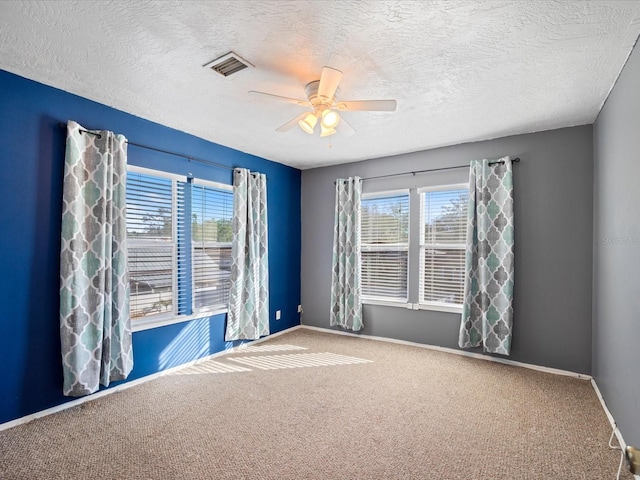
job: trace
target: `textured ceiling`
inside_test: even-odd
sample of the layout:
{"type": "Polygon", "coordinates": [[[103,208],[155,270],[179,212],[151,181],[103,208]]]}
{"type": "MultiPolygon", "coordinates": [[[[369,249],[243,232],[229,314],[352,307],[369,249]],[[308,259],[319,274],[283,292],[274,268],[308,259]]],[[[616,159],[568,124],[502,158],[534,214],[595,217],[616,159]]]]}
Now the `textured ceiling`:
{"type": "Polygon", "coordinates": [[[77,1],[0,1],[0,68],[230,147],[299,168],[328,165],[472,141],[593,122],[614,83],[640,32],[640,1],[385,1],[141,1],[133,2],[77,1]],[[351,100],[397,98],[397,112],[347,112],[342,115],[359,132],[351,138],[338,134],[325,138],[308,135],[297,127],[283,134],[274,129],[304,111],[298,106],[246,93],[255,90],[304,99],[304,84],[317,79],[324,65],[344,71],[338,98],[351,100]],[[201,66],[232,49],[256,66],[226,79],[201,66]]]}

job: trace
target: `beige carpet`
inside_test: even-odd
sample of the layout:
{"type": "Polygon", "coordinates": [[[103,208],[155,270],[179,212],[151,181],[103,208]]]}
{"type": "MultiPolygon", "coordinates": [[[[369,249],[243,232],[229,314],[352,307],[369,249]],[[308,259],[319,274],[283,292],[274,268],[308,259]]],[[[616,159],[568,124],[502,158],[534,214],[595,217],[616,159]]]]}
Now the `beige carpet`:
{"type": "MultiPolygon", "coordinates": [[[[227,355],[0,433],[0,479],[488,479],[615,479],[620,454],[606,447],[611,429],[589,382],[429,350],[299,329],[237,353],[227,355]]],[[[632,479],[627,471],[621,478],[632,479]]]]}

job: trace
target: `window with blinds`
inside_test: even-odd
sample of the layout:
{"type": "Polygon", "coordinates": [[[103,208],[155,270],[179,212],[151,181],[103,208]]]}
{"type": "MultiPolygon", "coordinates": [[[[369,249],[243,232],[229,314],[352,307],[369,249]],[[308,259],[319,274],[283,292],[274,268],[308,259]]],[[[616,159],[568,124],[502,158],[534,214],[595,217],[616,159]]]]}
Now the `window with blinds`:
{"type": "Polygon", "coordinates": [[[366,196],[361,201],[361,226],[362,294],[365,298],[398,301],[407,301],[407,270],[409,227],[409,197],[408,193],[366,196]]]}
{"type": "Polygon", "coordinates": [[[193,296],[193,308],[199,310],[227,306],[230,287],[231,253],[233,203],[233,194],[231,189],[215,188],[207,185],[193,184],[192,189],[192,208],[191,212],[192,222],[193,296]]]}
{"type": "Polygon", "coordinates": [[[127,174],[126,196],[127,210],[127,231],[128,263],[130,282],[130,313],[132,320],[151,315],[173,311],[175,304],[176,270],[176,226],[175,183],[172,179],[149,175],[129,170],[127,174]]]}
{"type": "Polygon", "coordinates": [[[463,302],[466,224],[468,199],[468,188],[449,187],[445,189],[434,191],[426,191],[421,193],[421,231],[420,288],[419,303],[426,304],[461,305],[463,302]]]}
{"type": "Polygon", "coordinates": [[[227,308],[230,285],[233,196],[231,187],[198,180],[190,181],[183,177],[137,167],[129,167],[127,174],[126,198],[127,202],[127,233],[128,263],[130,282],[130,315],[133,322],[153,321],[222,308],[227,308]]]}

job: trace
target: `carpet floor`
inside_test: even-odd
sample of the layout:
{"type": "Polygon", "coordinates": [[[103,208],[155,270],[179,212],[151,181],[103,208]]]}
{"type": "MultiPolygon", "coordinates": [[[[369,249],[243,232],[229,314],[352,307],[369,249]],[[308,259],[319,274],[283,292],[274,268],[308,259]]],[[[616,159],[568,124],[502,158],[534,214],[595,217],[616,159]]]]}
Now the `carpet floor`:
{"type": "MultiPolygon", "coordinates": [[[[298,329],[254,346],[202,362],[145,383],[0,432],[0,479],[31,479],[439,479],[490,480],[551,479],[615,479],[620,453],[607,448],[611,428],[593,389],[587,381],[415,347],[298,329]]],[[[631,473],[623,472],[622,479],[633,479],[631,473]]]]}

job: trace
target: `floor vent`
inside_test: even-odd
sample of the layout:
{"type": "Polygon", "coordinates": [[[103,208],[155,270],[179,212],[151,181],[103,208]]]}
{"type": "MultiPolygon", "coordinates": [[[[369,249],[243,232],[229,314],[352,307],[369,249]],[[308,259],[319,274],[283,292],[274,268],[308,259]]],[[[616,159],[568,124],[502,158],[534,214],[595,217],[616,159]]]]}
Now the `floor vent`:
{"type": "Polygon", "coordinates": [[[236,73],[253,66],[251,63],[243,59],[238,55],[233,52],[230,52],[204,65],[204,67],[209,68],[221,76],[228,77],[236,73]]]}

